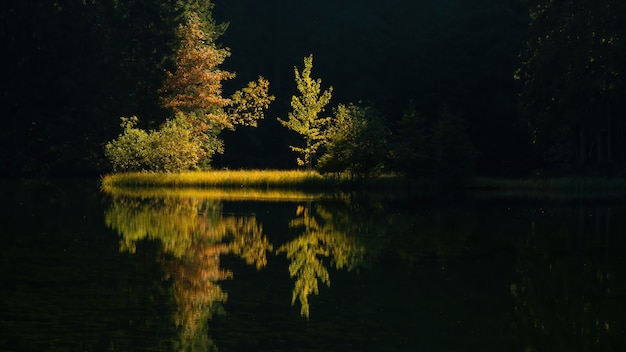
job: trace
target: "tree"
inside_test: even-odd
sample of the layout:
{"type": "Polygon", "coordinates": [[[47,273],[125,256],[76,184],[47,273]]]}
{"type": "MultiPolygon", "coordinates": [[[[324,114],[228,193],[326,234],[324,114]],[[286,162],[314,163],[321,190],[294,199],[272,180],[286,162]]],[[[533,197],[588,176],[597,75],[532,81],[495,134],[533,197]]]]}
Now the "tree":
{"type": "Polygon", "coordinates": [[[430,157],[432,164],[432,169],[431,174],[439,184],[448,187],[454,187],[462,185],[471,176],[473,169],[473,162],[476,156],[476,152],[472,143],[459,117],[445,110],[440,113],[439,118],[432,127],[430,134],[430,157]]]}
{"type": "Polygon", "coordinates": [[[292,96],[291,103],[292,111],[288,115],[288,120],[277,119],[282,125],[300,134],[304,139],[305,147],[289,146],[292,150],[302,155],[302,158],[297,159],[298,165],[302,166],[306,166],[308,170],[312,169],[313,163],[313,159],[318,150],[324,143],[326,139],[326,129],[330,118],[321,116],[325,106],[330,102],[333,88],[331,87],[322,92],[321,87],[321,79],[314,79],[310,77],[313,64],[313,55],[304,58],[304,67],[301,74],[294,66],[295,80],[300,96],[292,96]]]}
{"type": "Polygon", "coordinates": [[[423,114],[419,112],[412,100],[398,123],[397,130],[395,134],[396,140],[394,144],[392,153],[395,168],[404,172],[411,176],[426,175],[428,168],[428,161],[429,157],[428,152],[429,135],[427,122],[423,114]]]}
{"type": "Polygon", "coordinates": [[[451,113],[446,109],[442,109],[438,114],[424,118],[412,104],[400,120],[396,136],[398,137],[392,152],[396,168],[400,171],[404,172],[411,176],[425,176],[431,178],[441,185],[448,187],[455,187],[464,183],[473,172],[474,162],[478,154],[472,142],[461,118],[451,113]]]}
{"type": "Polygon", "coordinates": [[[268,94],[269,82],[260,76],[257,82],[250,82],[247,87],[234,93],[230,98],[222,97],[222,82],[235,77],[234,73],[218,68],[231,53],[227,48],[219,48],[215,43],[217,33],[204,31],[204,26],[197,13],[191,12],[187,14],[186,21],[179,29],[179,46],[176,56],[176,68],[174,72],[168,72],[161,91],[163,95],[162,102],[164,106],[184,115],[192,125],[196,137],[200,139],[205,156],[209,162],[212,155],[217,152],[222,152],[222,143],[218,136],[223,129],[234,130],[236,125],[256,126],[258,120],[264,117],[263,112],[275,98],[268,94]]]}
{"type": "Polygon", "coordinates": [[[537,145],[546,159],[568,166],[585,167],[612,162],[615,146],[619,145],[623,131],[615,131],[614,127],[624,126],[619,116],[625,111],[621,99],[624,95],[623,75],[625,68],[626,50],[623,39],[626,34],[623,24],[626,8],[623,1],[609,0],[561,1],[529,0],[530,26],[525,50],[521,53],[522,63],[516,74],[522,85],[520,96],[520,111],[530,130],[533,144],[537,145]]]}
{"type": "Polygon", "coordinates": [[[326,151],[319,160],[318,168],[323,172],[339,172],[348,171],[353,176],[357,174],[365,176],[371,176],[380,172],[383,168],[388,151],[388,140],[390,133],[381,114],[373,106],[360,106],[352,104],[346,105],[340,104],[336,110],[336,115],[329,128],[326,146],[326,151]]]}

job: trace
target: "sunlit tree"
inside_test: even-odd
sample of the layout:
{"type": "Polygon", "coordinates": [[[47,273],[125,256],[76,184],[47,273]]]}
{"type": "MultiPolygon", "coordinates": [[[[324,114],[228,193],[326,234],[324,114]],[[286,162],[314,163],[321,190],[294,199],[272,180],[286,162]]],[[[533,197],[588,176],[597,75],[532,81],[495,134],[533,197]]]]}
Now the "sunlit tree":
{"type": "Polygon", "coordinates": [[[331,87],[322,92],[321,85],[321,79],[315,79],[311,78],[311,72],[313,64],[313,55],[304,58],[304,67],[301,73],[296,66],[294,67],[295,79],[298,91],[301,92],[299,96],[292,96],[291,102],[292,112],[289,113],[287,120],[278,119],[282,125],[296,132],[304,138],[304,146],[289,146],[293,151],[303,156],[297,159],[298,165],[305,166],[310,170],[313,165],[313,159],[319,149],[324,143],[326,139],[326,130],[330,118],[320,115],[324,110],[325,106],[330,102],[333,88],[331,87]]]}
{"type": "Polygon", "coordinates": [[[224,81],[234,78],[235,74],[219,67],[230,54],[228,48],[218,47],[215,42],[217,33],[206,31],[197,13],[191,12],[187,14],[186,22],[179,27],[179,45],[174,72],[168,72],[161,91],[163,105],[175,112],[184,114],[192,124],[196,136],[200,137],[205,153],[204,157],[209,160],[214,153],[222,151],[222,143],[218,136],[223,129],[234,129],[236,125],[256,126],[258,120],[264,117],[264,111],[275,98],[269,94],[269,82],[260,76],[257,82],[251,82],[244,88],[236,92],[230,97],[223,97],[222,86],[224,81]]]}

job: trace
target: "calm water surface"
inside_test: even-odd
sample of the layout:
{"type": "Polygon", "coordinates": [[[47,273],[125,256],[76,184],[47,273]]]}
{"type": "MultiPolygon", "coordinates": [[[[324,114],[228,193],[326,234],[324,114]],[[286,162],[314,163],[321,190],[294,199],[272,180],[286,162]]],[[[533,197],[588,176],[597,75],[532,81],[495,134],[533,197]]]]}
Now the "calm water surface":
{"type": "Polygon", "coordinates": [[[44,183],[2,182],[2,247],[0,302],[0,351],[625,351],[626,346],[626,200],[571,197],[504,197],[500,195],[469,194],[455,197],[343,194],[322,197],[288,192],[151,191],[110,194],[100,191],[98,181],[44,183]]]}

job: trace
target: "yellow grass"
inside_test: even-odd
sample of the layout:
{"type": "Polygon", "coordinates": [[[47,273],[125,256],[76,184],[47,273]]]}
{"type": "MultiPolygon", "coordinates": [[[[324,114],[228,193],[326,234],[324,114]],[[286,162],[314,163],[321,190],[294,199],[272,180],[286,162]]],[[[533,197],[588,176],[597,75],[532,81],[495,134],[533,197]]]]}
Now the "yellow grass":
{"type": "Polygon", "coordinates": [[[143,172],[123,173],[106,175],[102,179],[103,186],[130,187],[216,187],[239,188],[249,187],[262,188],[274,187],[287,188],[312,188],[334,186],[346,181],[343,177],[329,176],[323,176],[316,172],[312,172],[292,170],[240,170],[236,171],[226,170],[218,170],[214,171],[194,171],[178,173],[155,173],[143,172]]]}
{"type": "Polygon", "coordinates": [[[386,175],[364,179],[352,179],[347,175],[322,175],[315,171],[281,170],[217,170],[215,171],[194,171],[178,173],[163,173],[141,172],[110,174],[102,177],[102,188],[107,194],[138,197],[161,196],[178,196],[208,198],[227,200],[250,200],[295,201],[337,197],[346,192],[365,190],[372,194],[387,195],[407,194],[417,189],[425,190],[424,184],[407,181],[404,177],[396,175],[386,175]]]}

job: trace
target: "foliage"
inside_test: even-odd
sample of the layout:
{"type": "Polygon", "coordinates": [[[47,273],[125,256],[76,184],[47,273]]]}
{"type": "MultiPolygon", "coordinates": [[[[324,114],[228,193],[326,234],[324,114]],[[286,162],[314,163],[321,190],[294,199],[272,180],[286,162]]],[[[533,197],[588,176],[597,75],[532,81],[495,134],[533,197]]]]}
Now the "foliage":
{"type": "Polygon", "coordinates": [[[231,101],[221,96],[222,86],[222,81],[234,78],[235,74],[218,68],[230,54],[228,48],[218,48],[215,44],[211,33],[205,33],[202,29],[202,24],[196,13],[188,13],[186,23],[180,25],[179,32],[179,46],[176,56],[176,69],[174,73],[168,72],[162,88],[163,96],[163,105],[174,110],[189,113],[200,111],[206,114],[209,121],[228,126],[229,122],[221,107],[228,106],[231,101]]]}
{"type": "Polygon", "coordinates": [[[196,168],[200,159],[207,156],[200,147],[200,143],[193,134],[192,127],[182,113],[178,113],[174,119],[166,121],[160,129],[151,133],[153,137],[152,144],[152,166],[155,171],[176,172],[196,168]]]}
{"type": "Polygon", "coordinates": [[[432,163],[432,174],[441,185],[454,187],[463,185],[471,175],[473,171],[473,161],[476,155],[476,152],[470,139],[460,119],[444,110],[432,128],[430,138],[430,156],[432,163]]]}
{"type": "Polygon", "coordinates": [[[115,171],[137,171],[141,170],[150,171],[178,172],[195,168],[203,154],[199,141],[194,136],[190,125],[183,113],[178,113],[175,119],[166,121],[160,130],[147,132],[135,127],[138,121],[138,117],[122,118],[123,133],[116,139],[106,144],[104,153],[111,163],[115,171]]]}
{"type": "Polygon", "coordinates": [[[626,34],[623,26],[626,9],[623,1],[609,0],[590,0],[573,2],[534,0],[528,2],[531,22],[525,48],[521,54],[522,61],[515,77],[522,83],[519,102],[521,115],[530,130],[532,142],[550,163],[570,167],[587,167],[590,163],[609,164],[613,161],[615,148],[622,145],[618,137],[624,133],[618,129],[622,123],[624,87],[623,77],[625,70],[626,48],[624,38],[626,34]]]}
{"type": "Polygon", "coordinates": [[[206,33],[211,33],[213,38],[216,38],[222,35],[228,27],[228,23],[219,23],[214,20],[213,15],[214,4],[213,4],[212,0],[178,0],[177,4],[179,11],[184,19],[188,14],[196,14],[200,22],[200,29],[206,33]]]}
{"type": "Polygon", "coordinates": [[[121,125],[125,131],[116,139],[107,143],[105,147],[105,155],[112,165],[115,171],[135,171],[144,169],[148,163],[149,147],[149,135],[143,130],[135,128],[138,121],[136,115],[129,118],[121,117],[122,122],[121,125]]]}
{"type": "Polygon", "coordinates": [[[256,126],[257,120],[264,118],[264,111],[275,98],[268,94],[269,82],[260,76],[257,82],[251,82],[243,89],[235,92],[231,98],[222,97],[222,82],[236,77],[234,73],[218,68],[231,53],[227,48],[219,48],[215,43],[216,33],[203,31],[203,24],[197,14],[192,12],[187,14],[186,22],[179,27],[179,46],[176,56],[176,68],[174,72],[168,72],[161,91],[163,105],[177,113],[183,113],[192,125],[194,133],[201,143],[205,159],[202,165],[208,166],[212,154],[223,152],[222,141],[217,137],[223,129],[234,129],[236,125],[245,125],[256,126]]]}
{"type": "Polygon", "coordinates": [[[263,111],[269,108],[270,103],[274,100],[274,96],[268,95],[269,87],[269,81],[261,77],[256,81],[249,82],[246,87],[235,92],[231,97],[232,104],[229,108],[229,113],[232,124],[237,125],[251,126],[256,127],[259,119],[263,118],[264,114],[263,111]]]}
{"type": "Polygon", "coordinates": [[[473,173],[474,163],[477,153],[460,117],[452,114],[445,109],[433,118],[429,120],[425,119],[412,105],[405,113],[401,121],[398,133],[400,137],[394,146],[393,157],[400,170],[405,170],[410,176],[426,176],[432,178],[442,185],[455,187],[463,185],[473,173]]]}
{"type": "Polygon", "coordinates": [[[392,153],[393,158],[396,165],[394,166],[412,176],[416,176],[425,174],[429,167],[429,134],[427,122],[423,114],[418,111],[414,103],[412,101],[408,108],[402,115],[395,135],[396,139],[392,153]]]}
{"type": "Polygon", "coordinates": [[[319,116],[324,111],[324,107],[330,102],[333,88],[331,87],[322,92],[321,89],[321,79],[314,79],[310,77],[313,64],[313,55],[304,58],[304,67],[301,74],[297,67],[294,67],[295,80],[300,96],[292,96],[291,103],[292,111],[288,115],[288,120],[277,119],[282,125],[296,132],[304,138],[305,147],[289,146],[292,150],[302,155],[302,158],[297,159],[298,165],[304,166],[311,171],[313,164],[313,159],[317,151],[324,143],[326,139],[326,128],[330,117],[319,116]]]}
{"type": "Polygon", "coordinates": [[[359,106],[352,104],[347,105],[340,104],[336,110],[336,115],[330,125],[326,145],[326,151],[321,157],[318,164],[318,169],[322,172],[342,172],[347,171],[352,175],[374,176],[382,171],[388,151],[388,140],[390,133],[381,114],[371,106],[359,106]]]}

